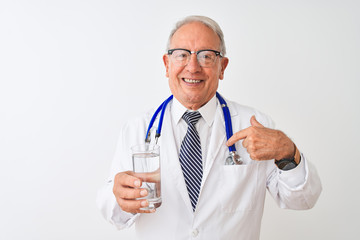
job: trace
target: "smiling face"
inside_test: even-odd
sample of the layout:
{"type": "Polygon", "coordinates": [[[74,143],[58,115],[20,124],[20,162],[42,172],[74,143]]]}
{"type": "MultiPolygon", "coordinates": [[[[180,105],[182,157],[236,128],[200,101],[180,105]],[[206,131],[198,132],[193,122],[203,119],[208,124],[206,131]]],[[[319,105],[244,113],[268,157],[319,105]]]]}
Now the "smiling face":
{"type": "MultiPolygon", "coordinates": [[[[224,71],[228,63],[228,59],[224,57],[217,57],[213,66],[211,67],[201,67],[197,60],[196,54],[191,54],[191,58],[186,66],[176,66],[170,59],[169,55],[165,54],[163,58],[166,69],[166,75],[169,79],[169,84],[171,92],[178,101],[188,109],[196,110],[208,102],[215,94],[218,87],[219,79],[223,80],[224,71]]],[[[220,51],[220,39],[214,31],[202,23],[198,22],[192,22],[182,26],[176,31],[171,40],[170,47],[171,49],[178,48],[187,49],[191,51],[197,51],[205,49],[210,49],[220,51]]]]}

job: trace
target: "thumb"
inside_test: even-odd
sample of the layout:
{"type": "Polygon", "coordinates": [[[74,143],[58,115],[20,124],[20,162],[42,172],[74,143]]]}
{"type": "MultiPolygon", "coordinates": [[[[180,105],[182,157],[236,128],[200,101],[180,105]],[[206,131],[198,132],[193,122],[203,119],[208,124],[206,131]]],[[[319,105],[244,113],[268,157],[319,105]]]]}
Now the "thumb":
{"type": "Polygon", "coordinates": [[[255,115],[253,115],[250,120],[251,125],[257,127],[265,127],[263,125],[256,120],[255,115]]]}

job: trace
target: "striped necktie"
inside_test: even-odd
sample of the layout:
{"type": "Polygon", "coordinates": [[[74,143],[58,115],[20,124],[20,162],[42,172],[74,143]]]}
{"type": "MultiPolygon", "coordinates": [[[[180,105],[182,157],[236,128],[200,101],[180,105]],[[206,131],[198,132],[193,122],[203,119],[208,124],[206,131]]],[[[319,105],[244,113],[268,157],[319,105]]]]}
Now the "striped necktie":
{"type": "Polygon", "coordinates": [[[181,117],[186,121],[188,125],[187,132],[182,142],[180,150],[180,156],[179,158],[190,199],[192,205],[193,211],[195,211],[201,185],[203,171],[202,168],[202,157],[200,139],[199,135],[195,127],[195,125],[201,117],[201,113],[197,112],[187,112],[181,117]]]}

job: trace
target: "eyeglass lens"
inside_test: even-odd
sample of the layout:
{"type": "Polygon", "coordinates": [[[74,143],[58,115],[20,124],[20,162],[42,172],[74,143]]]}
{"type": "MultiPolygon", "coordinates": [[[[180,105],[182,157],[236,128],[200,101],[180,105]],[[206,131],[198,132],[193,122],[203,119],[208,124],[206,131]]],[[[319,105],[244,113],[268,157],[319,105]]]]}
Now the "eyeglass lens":
{"type": "MultiPolygon", "coordinates": [[[[216,59],[216,55],[215,52],[209,51],[201,51],[197,53],[197,59],[201,67],[209,67],[213,65],[216,59]]],[[[177,65],[181,66],[185,66],[189,62],[191,57],[191,53],[185,50],[184,50],[178,49],[180,50],[174,50],[171,55],[172,58],[177,65]]]]}

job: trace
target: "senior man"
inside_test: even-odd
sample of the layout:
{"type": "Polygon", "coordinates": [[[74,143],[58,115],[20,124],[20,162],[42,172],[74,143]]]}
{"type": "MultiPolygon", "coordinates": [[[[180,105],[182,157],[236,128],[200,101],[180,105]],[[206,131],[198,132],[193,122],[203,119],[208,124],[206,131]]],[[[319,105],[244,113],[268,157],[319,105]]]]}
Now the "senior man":
{"type": "MultiPolygon", "coordinates": [[[[123,126],[117,150],[112,165],[109,180],[99,192],[98,204],[104,217],[119,229],[129,227],[135,222],[138,239],[243,239],[259,240],[266,188],[281,208],[298,209],[308,209],[314,206],[321,192],[321,184],[315,169],[287,136],[281,131],[272,129],[272,121],[265,115],[254,109],[228,101],[233,129],[235,133],[230,139],[226,138],[223,112],[216,96],[219,80],[224,79],[224,73],[229,61],[225,56],[226,52],[223,34],[217,23],[209,18],[201,16],[190,16],[177,23],[169,38],[168,51],[163,57],[170,89],[174,97],[166,109],[162,134],[158,144],[161,148],[161,183],[162,205],[155,210],[140,210],[150,204],[145,200],[135,200],[147,195],[147,191],[141,188],[141,179],[135,177],[132,170],[130,147],[144,141],[147,127],[153,112],[129,122],[123,126]],[[183,146],[192,123],[193,132],[199,140],[198,147],[200,154],[200,168],[199,191],[193,193],[186,178],[183,163],[183,146]],[[223,165],[232,143],[236,146],[237,150],[243,161],[242,165],[223,165]],[[186,116],[190,113],[195,122],[189,123],[186,116]]],[[[190,157],[190,161],[198,161],[190,157]]]]}

